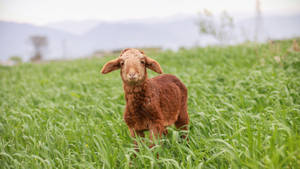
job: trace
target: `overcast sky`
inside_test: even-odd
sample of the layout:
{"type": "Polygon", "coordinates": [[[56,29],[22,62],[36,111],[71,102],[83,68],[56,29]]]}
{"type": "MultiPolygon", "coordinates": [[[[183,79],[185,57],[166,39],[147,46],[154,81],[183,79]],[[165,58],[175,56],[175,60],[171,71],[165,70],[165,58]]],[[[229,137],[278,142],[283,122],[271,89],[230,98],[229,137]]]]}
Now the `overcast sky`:
{"type": "MultiPolygon", "coordinates": [[[[31,23],[40,25],[59,21],[70,20],[74,21],[83,20],[99,20],[112,21],[128,19],[139,19],[155,17],[165,17],[179,14],[195,14],[205,8],[214,12],[218,12],[225,10],[234,15],[247,16],[254,15],[255,7],[255,0],[0,0],[0,20],[10,21],[31,23]]],[[[264,14],[288,15],[291,14],[300,13],[300,0],[261,0],[261,7],[264,14]]]]}

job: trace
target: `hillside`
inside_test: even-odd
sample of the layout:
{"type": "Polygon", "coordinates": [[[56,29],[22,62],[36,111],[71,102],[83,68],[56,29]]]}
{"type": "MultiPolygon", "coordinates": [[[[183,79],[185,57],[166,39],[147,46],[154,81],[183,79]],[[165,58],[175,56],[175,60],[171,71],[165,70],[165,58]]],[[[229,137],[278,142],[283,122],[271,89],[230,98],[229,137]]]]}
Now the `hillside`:
{"type": "MultiPolygon", "coordinates": [[[[197,16],[176,16],[178,17],[165,18],[160,20],[152,19],[112,22],[90,21],[57,23],[43,26],[38,26],[27,24],[12,23],[0,21],[0,60],[4,60],[15,55],[22,57],[24,60],[28,60],[33,54],[32,46],[29,41],[29,37],[33,35],[43,35],[48,37],[49,45],[45,53],[45,59],[77,58],[90,55],[97,50],[110,50],[128,47],[155,47],[159,46],[165,49],[177,49],[181,47],[192,47],[196,45],[200,45],[205,46],[211,44],[215,44],[216,40],[211,37],[203,35],[199,35],[198,28],[196,24],[197,20],[197,16]],[[80,34],[74,34],[74,32],[83,32],[80,34]]],[[[272,16],[264,17],[262,29],[263,34],[258,39],[262,41],[268,39],[279,39],[300,36],[300,15],[293,15],[291,16],[272,16]]],[[[235,28],[232,32],[232,40],[229,42],[233,44],[240,43],[246,40],[253,40],[255,20],[254,17],[236,21],[235,28]]]]}
{"type": "MultiPolygon", "coordinates": [[[[82,59],[71,61],[50,62],[43,64],[32,64],[28,63],[17,66],[7,67],[0,66],[0,162],[2,168],[196,168],[200,167],[207,168],[297,168],[300,164],[300,126],[300,53],[290,50],[291,40],[285,41],[277,41],[272,44],[245,44],[223,48],[219,47],[195,48],[188,50],[183,49],[176,52],[167,51],[160,53],[147,53],[160,63],[165,73],[170,73],[179,77],[188,89],[188,109],[190,117],[190,123],[189,142],[180,139],[178,131],[174,127],[169,127],[169,135],[161,140],[159,144],[151,149],[147,148],[148,140],[143,143],[138,138],[140,151],[133,157],[135,152],[129,132],[123,120],[123,113],[125,102],[118,70],[106,75],[100,75],[100,70],[104,63],[116,56],[99,59],[82,59]],[[159,159],[155,158],[158,152],[159,159]]],[[[151,71],[150,77],[158,75],[151,71]]]]}

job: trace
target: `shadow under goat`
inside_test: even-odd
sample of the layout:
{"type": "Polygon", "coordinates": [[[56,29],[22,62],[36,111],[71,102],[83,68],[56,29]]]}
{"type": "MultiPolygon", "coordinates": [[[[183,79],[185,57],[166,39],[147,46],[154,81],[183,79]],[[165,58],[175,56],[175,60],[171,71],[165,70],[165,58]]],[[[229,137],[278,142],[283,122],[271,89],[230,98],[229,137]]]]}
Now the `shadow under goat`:
{"type": "MultiPolygon", "coordinates": [[[[168,74],[162,74],[162,70],[158,62],[146,56],[143,51],[131,48],[123,50],[118,58],[110,61],[104,65],[101,71],[104,74],[108,73],[115,70],[120,69],[120,72],[123,83],[124,93],[125,91],[126,106],[124,114],[124,119],[130,131],[131,136],[135,138],[135,134],[144,138],[144,131],[150,131],[150,139],[153,140],[153,135],[157,138],[168,133],[166,127],[174,124],[179,129],[184,130],[188,130],[189,119],[187,109],[187,89],[185,86],[176,76],[168,74]],[[157,76],[153,78],[147,78],[147,68],[152,70],[162,75],[157,76]]],[[[183,134],[183,138],[187,137],[183,134]]]]}

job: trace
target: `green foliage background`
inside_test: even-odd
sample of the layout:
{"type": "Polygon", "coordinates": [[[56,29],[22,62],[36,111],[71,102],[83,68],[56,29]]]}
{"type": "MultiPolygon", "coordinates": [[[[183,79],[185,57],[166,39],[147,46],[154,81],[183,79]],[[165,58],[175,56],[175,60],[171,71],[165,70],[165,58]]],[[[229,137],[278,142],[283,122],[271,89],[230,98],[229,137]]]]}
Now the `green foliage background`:
{"type": "MultiPolygon", "coordinates": [[[[121,79],[118,71],[105,75],[100,75],[100,70],[103,64],[116,56],[99,59],[85,59],[37,64],[23,64],[12,67],[0,67],[0,168],[300,168],[300,53],[289,51],[292,41],[285,41],[277,41],[273,44],[255,44],[249,43],[236,46],[196,48],[187,50],[182,49],[177,52],[166,51],[160,53],[148,52],[149,56],[158,60],[165,72],[178,76],[186,85],[189,91],[188,107],[190,119],[189,143],[179,138],[180,133],[173,127],[169,127],[169,135],[161,139],[158,145],[151,149],[147,148],[148,140],[142,143],[138,137],[140,150],[134,159],[134,150],[133,141],[123,120],[124,99],[121,79]],[[282,59],[278,63],[273,56],[278,56],[282,59]]],[[[157,76],[152,71],[149,76],[157,76]]]]}

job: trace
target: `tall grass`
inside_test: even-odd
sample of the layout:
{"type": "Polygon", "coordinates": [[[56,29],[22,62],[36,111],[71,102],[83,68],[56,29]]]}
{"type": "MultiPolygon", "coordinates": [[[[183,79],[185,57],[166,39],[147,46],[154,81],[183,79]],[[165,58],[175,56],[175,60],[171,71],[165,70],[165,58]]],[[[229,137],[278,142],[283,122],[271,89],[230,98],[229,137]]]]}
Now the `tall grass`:
{"type": "MultiPolygon", "coordinates": [[[[157,145],[150,150],[147,145],[147,139],[144,143],[138,138],[140,152],[135,152],[133,141],[123,120],[123,110],[125,104],[121,81],[118,71],[105,75],[100,75],[101,66],[113,57],[101,59],[85,59],[44,64],[27,64],[11,67],[0,67],[0,168],[299,168],[300,164],[300,54],[295,52],[289,52],[291,40],[276,42],[277,49],[267,44],[247,44],[222,48],[218,47],[197,48],[175,52],[149,53],[150,56],[158,60],[165,72],[178,76],[186,85],[189,91],[188,109],[190,118],[189,142],[180,138],[180,133],[174,127],[170,127],[168,136],[162,138],[157,145]],[[280,62],[275,60],[273,56],[280,56],[280,62]]],[[[149,76],[157,76],[152,71],[149,76]]]]}

